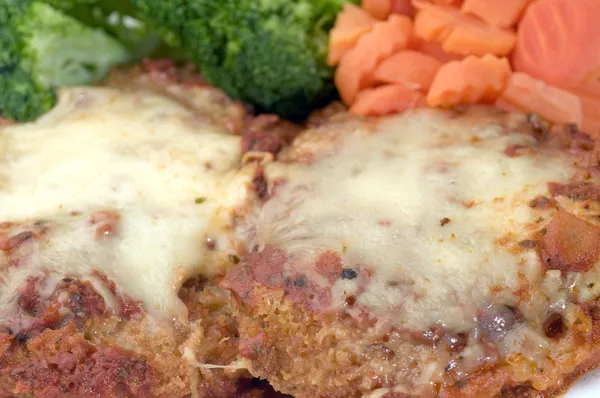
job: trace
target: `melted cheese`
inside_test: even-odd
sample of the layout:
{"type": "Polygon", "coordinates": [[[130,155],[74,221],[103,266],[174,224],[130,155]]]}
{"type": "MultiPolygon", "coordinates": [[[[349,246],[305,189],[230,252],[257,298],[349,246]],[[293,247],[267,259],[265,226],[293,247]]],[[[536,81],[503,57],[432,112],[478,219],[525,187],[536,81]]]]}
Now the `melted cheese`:
{"type": "MultiPolygon", "coordinates": [[[[273,244],[285,249],[292,260],[287,267],[299,267],[294,271],[305,273],[316,283],[323,286],[328,283],[310,266],[321,252],[332,251],[340,254],[344,267],[359,271],[356,279],[339,279],[332,287],[332,309],[344,308],[345,298],[352,295],[357,298],[357,307],[367,308],[381,319],[402,328],[426,330],[434,325],[442,325],[453,331],[467,331],[475,326],[476,311],[492,299],[493,291],[514,291],[520,287],[520,278],[538,278],[541,271],[539,261],[533,253],[514,250],[518,241],[526,239],[531,231],[526,229],[536,218],[528,203],[537,196],[547,194],[547,181],[567,181],[574,172],[567,155],[557,152],[536,152],[536,144],[532,137],[519,134],[508,134],[498,125],[491,123],[471,124],[460,119],[452,120],[445,113],[421,112],[381,121],[374,125],[357,125],[338,134],[336,146],[330,146],[311,164],[272,164],[266,169],[270,180],[287,179],[287,183],[277,187],[275,196],[268,201],[260,213],[256,238],[259,245],[273,244]],[[534,152],[510,158],[504,152],[511,144],[534,148],[534,152]]],[[[319,139],[305,139],[311,146],[319,139]]]]}
{"type": "MultiPolygon", "coordinates": [[[[237,243],[230,236],[235,212],[245,206],[250,181],[254,172],[249,168],[240,170],[240,138],[209,122],[209,115],[199,114],[167,97],[140,90],[128,92],[105,88],[75,88],[62,91],[60,102],[54,110],[34,123],[5,128],[0,137],[0,221],[18,223],[11,236],[38,220],[44,220],[43,233],[28,245],[26,260],[17,267],[4,264],[0,283],[0,325],[15,322],[11,307],[15,306],[19,290],[30,276],[43,273],[55,275],[44,282],[47,297],[63,276],[89,278],[97,270],[114,281],[120,292],[143,303],[147,311],[160,317],[175,317],[184,322],[188,311],[176,294],[185,279],[197,273],[214,274],[229,264],[227,255],[235,252],[237,243]],[[111,211],[119,216],[115,230],[99,236],[91,220],[97,211],[111,211]]],[[[117,306],[113,298],[108,306],[117,306]]],[[[102,296],[111,296],[106,290],[102,296]]]]}

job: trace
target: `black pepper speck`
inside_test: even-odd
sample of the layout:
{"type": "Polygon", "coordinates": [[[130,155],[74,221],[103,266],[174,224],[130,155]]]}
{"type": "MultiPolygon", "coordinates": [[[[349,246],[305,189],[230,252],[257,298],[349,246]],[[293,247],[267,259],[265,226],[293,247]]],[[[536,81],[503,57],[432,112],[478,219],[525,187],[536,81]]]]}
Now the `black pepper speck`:
{"type": "Polygon", "coordinates": [[[15,341],[18,343],[24,343],[28,340],[30,336],[26,333],[21,333],[23,332],[19,333],[15,336],[15,341]]]}
{"type": "Polygon", "coordinates": [[[301,275],[294,281],[294,285],[300,287],[306,286],[307,280],[306,276],[302,275],[301,275]]]}
{"type": "Polygon", "coordinates": [[[342,279],[353,279],[357,277],[357,273],[355,270],[348,268],[347,268],[342,271],[342,276],[341,274],[342,279]]]}

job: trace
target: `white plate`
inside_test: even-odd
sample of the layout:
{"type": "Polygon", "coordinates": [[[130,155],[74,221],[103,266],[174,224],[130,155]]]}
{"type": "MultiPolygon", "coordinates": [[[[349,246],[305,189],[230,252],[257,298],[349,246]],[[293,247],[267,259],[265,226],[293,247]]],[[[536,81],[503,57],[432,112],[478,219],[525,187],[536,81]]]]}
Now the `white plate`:
{"type": "Polygon", "coordinates": [[[600,398],[600,369],[596,369],[586,374],[574,383],[564,396],[563,398],[600,398]]]}

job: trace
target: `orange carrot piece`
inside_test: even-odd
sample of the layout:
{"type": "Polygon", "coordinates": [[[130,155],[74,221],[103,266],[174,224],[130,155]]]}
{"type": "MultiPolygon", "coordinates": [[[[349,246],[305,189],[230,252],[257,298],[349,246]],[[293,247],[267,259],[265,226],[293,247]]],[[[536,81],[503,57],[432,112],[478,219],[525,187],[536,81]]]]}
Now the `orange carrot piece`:
{"type": "Polygon", "coordinates": [[[409,16],[409,17],[413,17],[415,11],[413,6],[412,5],[410,0],[393,0],[392,5],[392,13],[401,14],[409,16]]]}
{"type": "Polygon", "coordinates": [[[369,13],[357,6],[351,3],[345,3],[343,9],[338,15],[334,27],[331,29],[329,37],[328,65],[333,66],[337,65],[342,57],[355,46],[361,36],[370,31],[374,26],[376,21],[369,13]]]}
{"type": "Polygon", "coordinates": [[[463,2],[463,0],[430,0],[432,3],[440,5],[453,6],[460,7],[463,2]]]}
{"type": "Polygon", "coordinates": [[[557,123],[574,123],[581,127],[583,116],[582,104],[580,99],[575,95],[565,90],[551,86],[524,73],[520,72],[512,73],[500,98],[496,105],[503,108],[508,105],[509,109],[516,108],[526,113],[536,113],[548,120],[557,123]]]}
{"type": "Polygon", "coordinates": [[[533,0],[465,0],[462,5],[461,10],[464,13],[475,15],[489,25],[494,27],[505,28],[509,28],[517,24],[526,8],[533,0]]]}
{"type": "Polygon", "coordinates": [[[440,43],[429,41],[418,40],[416,47],[422,53],[430,55],[439,60],[440,62],[445,63],[456,60],[459,60],[465,58],[462,55],[449,53],[443,50],[442,46],[440,43]]]}
{"type": "Polygon", "coordinates": [[[442,43],[442,47],[446,52],[464,55],[472,55],[483,56],[489,53],[500,56],[508,55],[514,47],[516,39],[514,32],[489,26],[476,17],[462,13],[458,8],[433,4],[423,0],[413,0],[413,4],[418,10],[415,19],[415,36],[426,41],[436,41],[442,43]]]}
{"type": "Polygon", "coordinates": [[[505,58],[498,58],[489,54],[481,58],[470,56],[461,61],[452,61],[442,66],[436,75],[427,96],[427,104],[433,107],[437,106],[448,107],[459,104],[469,104],[485,102],[490,103],[495,101],[501,94],[511,73],[509,61],[505,58]]]}
{"type": "Polygon", "coordinates": [[[584,86],[569,90],[572,93],[578,96],[582,104],[583,118],[581,129],[585,132],[595,137],[600,136],[600,82],[596,87],[584,86]]]}
{"type": "Polygon", "coordinates": [[[483,56],[487,54],[491,54],[499,56],[506,56],[513,50],[516,39],[514,33],[493,28],[483,29],[479,27],[471,25],[459,25],[454,28],[443,43],[442,48],[447,52],[465,55],[472,55],[483,56]]]}
{"type": "Polygon", "coordinates": [[[415,90],[410,89],[400,84],[390,84],[374,88],[366,89],[358,94],[357,99],[350,109],[352,113],[365,116],[376,116],[397,113],[419,106],[423,101],[423,94],[415,90]]]}
{"type": "Polygon", "coordinates": [[[517,42],[512,61],[516,71],[521,71],[558,87],[577,87],[583,83],[592,81],[594,77],[600,76],[600,0],[544,0],[533,2],[527,9],[518,27],[517,42]]]}
{"type": "Polygon", "coordinates": [[[375,18],[382,20],[385,20],[392,12],[393,4],[393,0],[363,0],[361,5],[363,9],[367,11],[371,15],[375,18]]]}
{"type": "Polygon", "coordinates": [[[451,23],[452,21],[448,16],[427,8],[416,12],[414,20],[414,35],[419,39],[426,41],[432,41],[443,42],[450,33],[453,27],[451,23]]]}
{"type": "Polygon", "coordinates": [[[399,83],[411,89],[417,90],[426,93],[429,89],[437,72],[443,64],[431,55],[424,54],[413,50],[402,50],[381,62],[374,73],[374,78],[376,83],[399,83]]]}
{"type": "Polygon", "coordinates": [[[412,21],[406,16],[393,14],[385,21],[378,21],[371,31],[362,36],[355,47],[342,58],[335,73],[334,81],[342,99],[347,104],[352,104],[359,90],[368,87],[373,81],[373,73],[380,61],[400,50],[407,48],[412,39],[412,21]]]}

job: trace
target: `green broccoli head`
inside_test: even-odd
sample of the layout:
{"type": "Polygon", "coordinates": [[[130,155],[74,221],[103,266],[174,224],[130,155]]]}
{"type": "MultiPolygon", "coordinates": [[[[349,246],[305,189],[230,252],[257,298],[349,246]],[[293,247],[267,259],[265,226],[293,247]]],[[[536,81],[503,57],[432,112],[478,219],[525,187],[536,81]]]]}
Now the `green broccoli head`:
{"type": "Polygon", "coordinates": [[[53,107],[56,101],[56,96],[54,90],[42,88],[34,82],[29,74],[20,68],[16,68],[9,74],[0,73],[0,114],[7,118],[22,121],[28,121],[36,118],[53,107]]]}
{"type": "Polygon", "coordinates": [[[186,50],[208,81],[221,88],[231,96],[254,104],[261,111],[274,112],[289,118],[299,118],[305,116],[309,111],[331,99],[336,94],[332,81],[333,70],[326,63],[328,39],[328,32],[343,4],[344,0],[196,0],[165,2],[160,1],[134,0],[139,9],[159,26],[164,27],[186,50]]]}
{"type": "Polygon", "coordinates": [[[17,29],[22,44],[21,51],[21,66],[32,75],[35,80],[43,87],[58,87],[85,84],[102,79],[114,65],[126,61],[128,57],[128,51],[119,42],[101,30],[90,28],[46,4],[35,2],[18,22],[17,29]]]}
{"type": "Polygon", "coordinates": [[[56,101],[54,89],[58,87],[91,83],[103,78],[111,67],[127,60],[128,54],[125,48],[116,40],[101,30],[88,27],[75,19],[42,2],[34,0],[0,0],[0,115],[20,121],[29,121],[53,107],[56,101]]]}
{"type": "Polygon", "coordinates": [[[16,0],[0,0],[0,116],[20,120],[29,120],[53,106],[55,100],[53,92],[39,86],[28,73],[22,70],[20,52],[22,45],[16,27],[12,22],[22,17],[26,12],[31,2],[16,0]]]}
{"type": "Polygon", "coordinates": [[[151,54],[162,45],[160,37],[145,21],[138,18],[136,10],[128,0],[40,0],[73,17],[87,26],[104,30],[117,39],[127,48],[132,59],[139,59],[151,54]]]}

